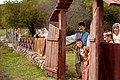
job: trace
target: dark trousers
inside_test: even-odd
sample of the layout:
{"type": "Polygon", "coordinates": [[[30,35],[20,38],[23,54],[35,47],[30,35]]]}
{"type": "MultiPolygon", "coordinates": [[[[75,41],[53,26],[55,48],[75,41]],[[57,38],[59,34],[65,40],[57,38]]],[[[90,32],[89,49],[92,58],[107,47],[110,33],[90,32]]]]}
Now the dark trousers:
{"type": "Polygon", "coordinates": [[[81,78],[82,76],[81,65],[81,61],[80,63],[76,63],[75,68],[76,66],[76,69],[77,77],[81,78]]]}

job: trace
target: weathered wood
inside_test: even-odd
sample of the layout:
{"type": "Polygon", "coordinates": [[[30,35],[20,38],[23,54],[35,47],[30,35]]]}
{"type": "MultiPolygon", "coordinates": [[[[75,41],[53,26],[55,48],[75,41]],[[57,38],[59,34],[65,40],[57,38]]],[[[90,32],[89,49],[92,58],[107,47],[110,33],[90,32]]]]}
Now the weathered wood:
{"type": "Polygon", "coordinates": [[[45,70],[45,74],[46,72],[49,76],[53,77],[58,78],[58,73],[57,75],[58,69],[58,63],[61,63],[59,62],[58,61],[58,54],[59,50],[58,52],[58,46],[59,40],[58,37],[59,39],[59,28],[57,28],[54,26],[50,24],[49,26],[49,30],[47,42],[46,50],[46,54],[45,57],[46,55],[44,68],[45,70]],[[50,69],[56,70],[56,73],[52,71],[45,68],[46,67],[48,67],[50,69]],[[56,39],[57,39],[58,39],[57,41],[56,39]],[[48,40],[49,39],[51,40],[48,40]]]}
{"type": "Polygon", "coordinates": [[[101,44],[102,48],[102,52],[100,57],[101,59],[101,65],[100,66],[101,70],[100,74],[101,73],[100,79],[98,80],[120,80],[120,75],[119,77],[120,73],[120,67],[119,69],[120,65],[120,57],[119,59],[120,55],[120,44],[105,43],[103,43],[101,44]],[[110,74],[111,73],[113,74],[110,74]]]}
{"type": "Polygon", "coordinates": [[[58,48],[61,48],[61,55],[62,61],[61,59],[61,64],[62,70],[61,68],[60,77],[59,75],[60,79],[65,80],[66,78],[66,12],[64,10],[60,10],[59,17],[59,28],[61,31],[61,37],[60,35],[61,39],[60,38],[61,42],[61,47],[58,48]]]}
{"type": "Polygon", "coordinates": [[[71,4],[72,4],[73,0],[58,0],[57,4],[53,12],[52,11],[52,15],[51,15],[49,20],[52,21],[58,22],[59,21],[58,18],[59,20],[58,16],[60,12],[60,9],[63,9],[67,11],[71,4]]]}
{"type": "Polygon", "coordinates": [[[110,5],[111,7],[111,5],[120,6],[120,0],[102,0],[104,1],[110,5]]]}
{"type": "Polygon", "coordinates": [[[98,75],[99,71],[99,66],[98,68],[99,64],[99,60],[100,58],[99,57],[101,53],[101,48],[100,43],[103,42],[103,30],[104,32],[103,23],[103,0],[92,0],[93,2],[93,17],[92,26],[90,30],[90,33],[91,39],[95,39],[95,41],[91,41],[90,44],[90,67],[89,76],[89,80],[98,80],[99,76],[99,73],[98,75]]]}
{"type": "MultiPolygon", "coordinates": [[[[37,54],[41,55],[39,56],[44,56],[45,52],[46,43],[46,39],[44,38],[35,38],[34,51],[38,53],[37,54]]],[[[33,44],[32,42],[31,44],[33,44]]],[[[32,46],[31,45],[31,47],[32,47],[32,46]]]]}
{"type": "Polygon", "coordinates": [[[45,71],[46,70],[57,74],[57,70],[49,67],[44,66],[45,71]]]}

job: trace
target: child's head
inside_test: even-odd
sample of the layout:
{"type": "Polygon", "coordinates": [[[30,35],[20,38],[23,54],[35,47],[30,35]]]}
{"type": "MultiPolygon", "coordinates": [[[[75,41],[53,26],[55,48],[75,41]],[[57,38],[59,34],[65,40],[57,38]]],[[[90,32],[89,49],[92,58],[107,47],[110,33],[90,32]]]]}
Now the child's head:
{"type": "Polygon", "coordinates": [[[119,33],[120,24],[118,23],[114,23],[112,27],[113,29],[113,33],[116,35],[120,34],[119,33]]]}
{"type": "Polygon", "coordinates": [[[83,48],[83,43],[81,38],[80,38],[76,40],[76,46],[79,48],[83,48]]]}
{"type": "Polygon", "coordinates": [[[106,42],[110,40],[111,38],[112,40],[112,32],[109,30],[105,30],[104,33],[104,41],[106,41],[106,42]]]}

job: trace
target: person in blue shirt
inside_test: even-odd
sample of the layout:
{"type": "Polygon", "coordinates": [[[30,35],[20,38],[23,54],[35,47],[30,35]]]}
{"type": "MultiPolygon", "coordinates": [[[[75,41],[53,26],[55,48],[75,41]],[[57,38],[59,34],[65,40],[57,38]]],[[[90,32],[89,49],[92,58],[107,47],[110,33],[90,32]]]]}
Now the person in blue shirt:
{"type": "MultiPolygon", "coordinates": [[[[84,22],[80,22],[79,24],[78,22],[78,27],[79,31],[73,35],[69,36],[66,37],[66,45],[68,45],[78,40],[79,39],[80,39],[83,45],[83,47],[87,45],[87,42],[89,33],[85,31],[86,28],[84,22]]],[[[81,64],[83,59],[81,56],[80,58],[78,54],[77,57],[75,59],[76,63],[75,61],[75,65],[77,74],[77,79],[80,79],[82,76],[82,72],[81,71],[83,70],[80,70],[80,67],[82,67],[81,64]],[[79,58],[79,59],[78,60],[78,58],[79,58]]],[[[80,53],[78,52],[80,51],[77,47],[76,52],[76,53],[80,53]]]]}
{"type": "MultiPolygon", "coordinates": [[[[87,40],[89,33],[85,31],[85,27],[86,28],[84,23],[82,22],[78,23],[78,25],[79,33],[78,31],[75,35],[75,40],[81,39],[83,44],[83,47],[87,45],[87,40]]],[[[82,76],[82,72],[81,71],[83,70],[80,70],[80,67],[82,67],[81,64],[83,60],[83,58],[81,56],[80,59],[77,59],[77,56],[76,59],[77,60],[75,64],[76,70],[76,72],[80,75],[77,75],[77,77],[79,80],[82,76]],[[79,62],[79,63],[78,64],[78,62],[79,62]]],[[[79,50],[78,47],[76,51],[78,54],[79,50]]]]}
{"type": "Polygon", "coordinates": [[[68,45],[74,42],[78,39],[81,38],[84,45],[85,47],[87,44],[87,40],[89,33],[85,31],[86,28],[84,22],[80,22],[79,24],[78,22],[78,27],[79,31],[73,35],[69,36],[66,36],[66,45],[68,45]]]}
{"type": "Polygon", "coordinates": [[[84,22],[79,22],[81,23],[78,23],[79,32],[76,33],[76,39],[77,39],[81,38],[83,42],[84,46],[86,46],[87,42],[87,40],[89,33],[85,31],[86,28],[84,22]]]}

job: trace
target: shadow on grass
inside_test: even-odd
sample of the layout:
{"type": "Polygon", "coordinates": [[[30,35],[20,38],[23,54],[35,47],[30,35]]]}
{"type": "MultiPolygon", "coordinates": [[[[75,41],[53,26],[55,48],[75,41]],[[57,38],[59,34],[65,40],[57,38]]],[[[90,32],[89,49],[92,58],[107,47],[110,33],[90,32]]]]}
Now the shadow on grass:
{"type": "Polygon", "coordinates": [[[4,71],[5,70],[0,70],[0,80],[13,80],[13,78],[11,77],[9,77],[11,76],[4,71]]]}

